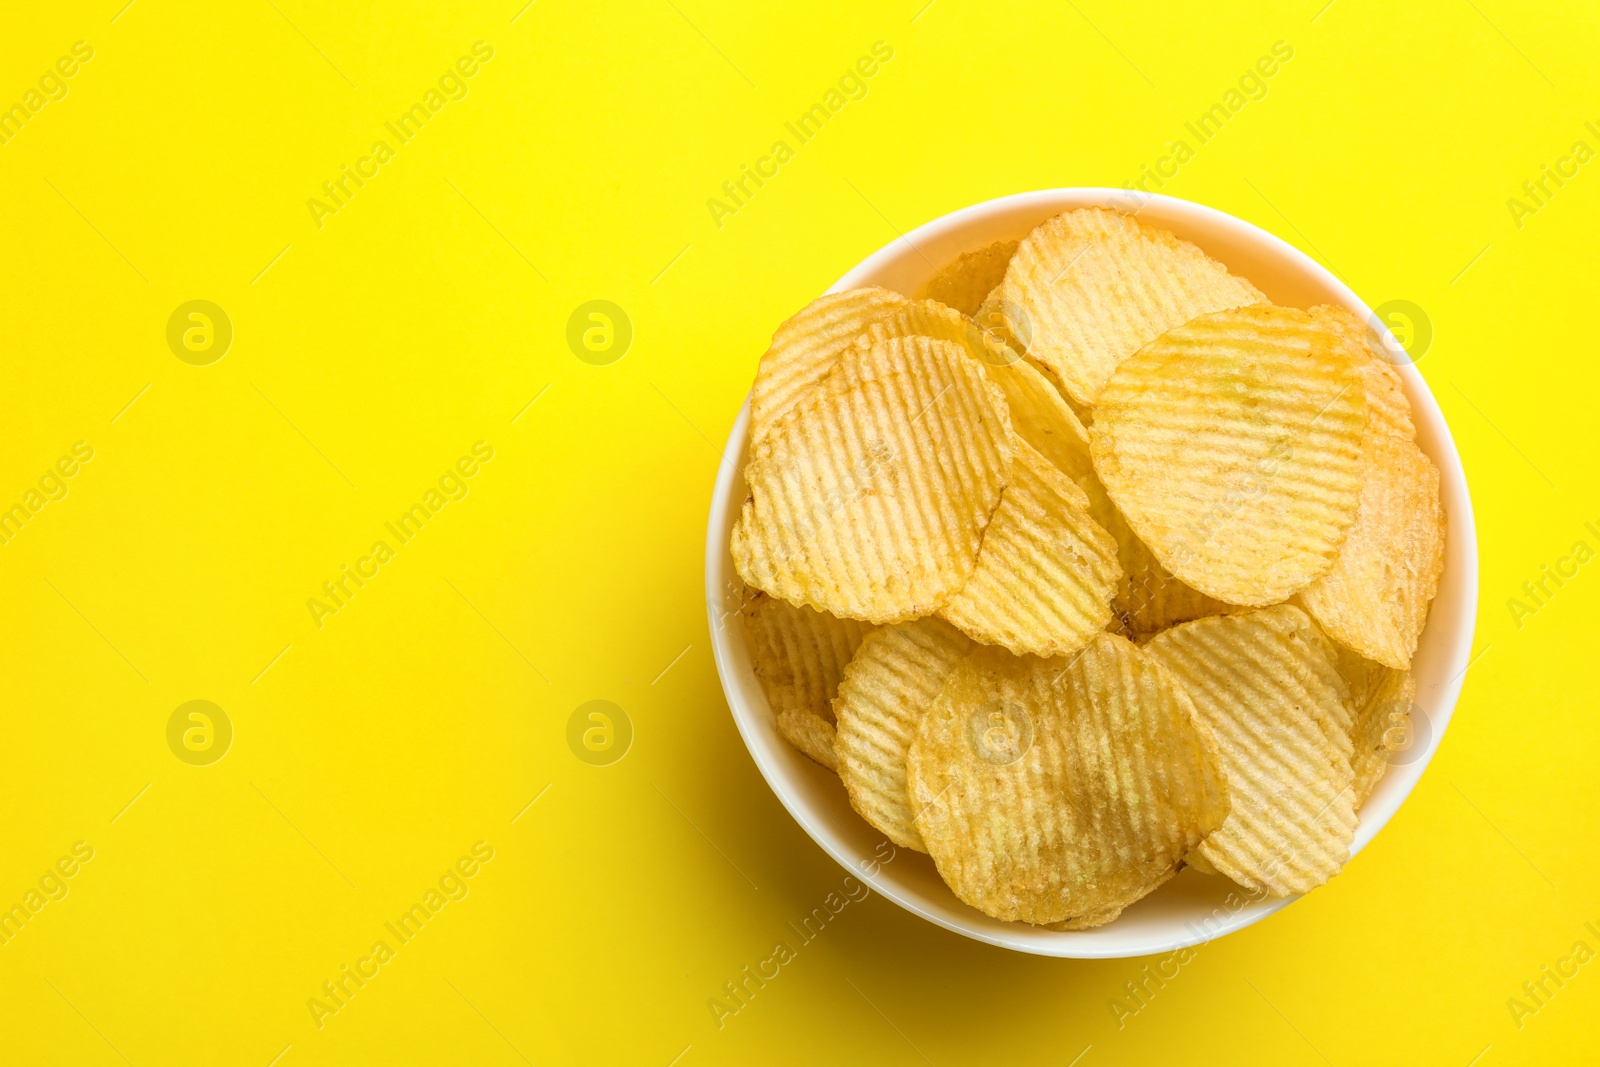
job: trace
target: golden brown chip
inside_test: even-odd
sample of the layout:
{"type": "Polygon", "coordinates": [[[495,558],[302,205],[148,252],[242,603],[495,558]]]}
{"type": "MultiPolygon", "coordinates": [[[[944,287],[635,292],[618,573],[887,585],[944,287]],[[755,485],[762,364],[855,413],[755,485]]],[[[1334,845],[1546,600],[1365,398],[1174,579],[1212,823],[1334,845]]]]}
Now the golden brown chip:
{"type": "Polygon", "coordinates": [[[1124,635],[1135,639],[1193,619],[1225,613],[1237,609],[1191,588],[1168,572],[1132,530],[1097,478],[1092,475],[1082,483],[1091,501],[1090,510],[1096,521],[1112,535],[1117,544],[1119,562],[1123,574],[1111,607],[1124,635]]]}
{"type": "Polygon", "coordinates": [[[958,343],[984,367],[986,377],[1004,392],[1014,432],[1076,480],[1092,470],[1087,432],[1075,413],[1040,371],[1004,343],[952,308],[930,299],[909,302],[863,327],[863,344],[895,337],[922,336],[958,343]]]}
{"type": "Polygon", "coordinates": [[[1041,224],[1024,239],[1011,261],[999,291],[1016,333],[1027,332],[1027,354],[1051,366],[1075,402],[1092,407],[1116,366],[1160,335],[1200,315],[1267,300],[1250,282],[1233,274],[1192,244],[1127,215],[1098,207],[1068,211],[1041,224]]]}
{"type": "Polygon", "coordinates": [[[752,497],[745,503],[730,546],[739,575],[752,587],[841,617],[888,623],[933,613],[965,584],[975,569],[981,537],[1009,476],[1013,437],[1003,395],[959,345],[925,337],[899,337],[852,349],[781,425],[753,445],[745,476],[752,497]]]}
{"type": "Polygon", "coordinates": [[[871,287],[824,295],[779,326],[766,353],[761,358],[752,390],[750,426],[752,442],[763,438],[779,418],[795,406],[799,399],[824,378],[843,352],[861,336],[867,325],[910,303],[903,295],[879,288],[871,287]]]}
{"type": "Polygon", "coordinates": [[[1411,440],[1415,435],[1409,400],[1405,395],[1400,377],[1388,358],[1385,348],[1371,327],[1345,308],[1335,305],[1319,305],[1309,310],[1313,317],[1344,333],[1353,351],[1365,346],[1369,356],[1365,361],[1358,360],[1367,407],[1369,432],[1381,432],[1411,440]]]}
{"type": "Polygon", "coordinates": [[[924,291],[924,296],[950,306],[964,315],[972,316],[990,292],[1003,280],[1007,265],[1020,242],[1012,240],[996,242],[978,251],[962,253],[929,282],[924,291]]]}
{"type": "Polygon", "coordinates": [[[1087,430],[1071,408],[1030,362],[1022,361],[1002,371],[991,371],[990,377],[1006,390],[1016,434],[1035,448],[1078,485],[1087,495],[1091,517],[1116,540],[1121,577],[1111,609],[1124,635],[1132,638],[1154,633],[1170,625],[1232,610],[1232,606],[1194,590],[1168,573],[1132,531],[1093,470],[1087,430]]]}
{"type": "Polygon", "coordinates": [[[908,783],[919,829],[941,875],[959,899],[996,918],[1050,924],[1112,912],[1142,897],[1167,879],[1185,854],[1225,819],[1229,802],[1213,751],[1195,723],[1193,706],[1173,679],[1142,651],[1120,636],[1102,633],[1071,658],[1016,657],[1000,648],[980,647],[958,666],[918,730],[908,758],[908,783]]]}
{"type": "Polygon", "coordinates": [[[1014,430],[1017,435],[1081,487],[1085,478],[1094,478],[1087,431],[1076,415],[1041,373],[1024,359],[1001,365],[988,364],[988,376],[1005,392],[1014,430]]]}
{"type": "Polygon", "coordinates": [[[776,718],[777,727],[780,734],[790,745],[819,764],[837,773],[838,765],[835,749],[836,730],[833,723],[809,711],[793,710],[779,713],[776,718]]]}
{"type": "Polygon", "coordinates": [[[1067,402],[1039,369],[1007,346],[1004,338],[993,336],[951,309],[925,301],[909,306],[872,330],[896,328],[903,333],[913,333],[959,342],[972,357],[984,365],[986,376],[1004,392],[1014,432],[1075,481],[1092,472],[1087,430],[1067,402]]]}
{"type": "Polygon", "coordinates": [[[1218,745],[1233,805],[1226,823],[1199,846],[1198,856],[1239,884],[1280,896],[1307,891],[1336,874],[1346,860],[1355,829],[1349,735],[1348,687],[1338,673],[1331,647],[1302,611],[1286,604],[1249,613],[1200,619],[1162,632],[1143,647],[1181,682],[1218,745]]]}
{"type": "Polygon", "coordinates": [[[986,344],[996,351],[1007,349],[1019,354],[1024,353],[1029,339],[1025,331],[1017,332],[1022,323],[1020,312],[1012,305],[1012,311],[1008,313],[1006,302],[1000,298],[1000,286],[996,286],[970,315],[986,344]]]}
{"type": "Polygon", "coordinates": [[[835,747],[839,761],[839,771],[855,810],[896,844],[923,852],[927,851],[913,818],[906,786],[906,755],[922,718],[927,713],[955,667],[973,647],[971,641],[952,626],[933,616],[876,630],[865,639],[846,668],[834,705],[838,725],[835,747]]]}
{"type": "Polygon", "coordinates": [[[1124,906],[1117,906],[1069,918],[1056,923],[1047,924],[1050,929],[1061,931],[1081,931],[1104,925],[1119,917],[1123,910],[1124,906]]]}
{"type": "MultiPolygon", "coordinates": [[[[1048,365],[1032,357],[1023,356],[1031,366],[1042,374],[1072,411],[1082,425],[1086,427],[1093,423],[1093,407],[1076,402],[1057,373],[1048,365]]],[[[1014,343],[1010,346],[1019,352],[1025,350],[1014,343]]],[[[1002,335],[996,333],[997,337],[1002,335]]]]}
{"type": "Polygon", "coordinates": [[[1439,471],[1412,441],[1385,434],[1369,434],[1364,443],[1364,478],[1356,520],[1331,569],[1295,597],[1332,638],[1367,657],[1399,670],[1408,669],[1442,575],[1447,519],[1439,497],[1439,471]]]}
{"type": "Polygon", "coordinates": [[[1255,305],[1211,314],[1167,332],[1120,366],[1101,394],[1090,433],[1093,459],[1100,478],[1132,528],[1165,569],[1195,589],[1229,604],[1256,606],[1279,602],[1330,569],[1356,514],[1361,481],[1361,439],[1367,413],[1357,363],[1344,334],[1300,310],[1255,305]]]}
{"type": "Polygon", "coordinates": [[[1091,518],[1086,493],[1025,442],[1018,442],[1011,479],[983,536],[977,568],[965,586],[943,606],[939,614],[978,642],[1000,645],[1019,655],[1059,656],[1074,652],[1112,621],[1110,602],[1121,577],[1115,540],[1091,518]]]}
{"type": "Polygon", "coordinates": [[[1338,650],[1339,670],[1350,686],[1352,760],[1354,805],[1359,809],[1371,795],[1394,755],[1412,742],[1412,709],[1416,691],[1415,681],[1410,672],[1395,670],[1342,648],[1338,650]]]}
{"type": "Polygon", "coordinates": [[[790,712],[807,712],[832,722],[832,701],[845,669],[871,627],[856,620],[837,618],[809,607],[795,605],[757,591],[741,609],[753,671],[759,679],[774,715],[790,712]]]}

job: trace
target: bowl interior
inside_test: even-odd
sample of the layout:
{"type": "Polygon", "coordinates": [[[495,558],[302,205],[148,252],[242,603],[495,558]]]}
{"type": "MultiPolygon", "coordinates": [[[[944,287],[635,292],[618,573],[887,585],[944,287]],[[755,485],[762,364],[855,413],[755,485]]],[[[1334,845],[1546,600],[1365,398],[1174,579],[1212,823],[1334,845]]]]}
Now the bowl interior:
{"type": "MultiPolygon", "coordinates": [[[[1088,958],[1138,956],[1193,945],[1247,926],[1297,899],[1256,899],[1228,880],[1187,870],[1103,928],[1064,933],[995,920],[960,902],[943,883],[928,856],[894,846],[855,813],[838,778],[792,749],[779,737],[764,694],[752,670],[737,614],[741,586],[728,551],[729,536],[747,492],[742,473],[748,450],[748,400],[731,432],[718,473],[708,528],[706,587],[715,661],[735,721],[756,763],[782,803],[814,839],[847,870],[905,908],[955,932],[1000,946],[1041,955],[1088,958]]],[[[1042,220],[1072,207],[1103,206],[1138,212],[1140,218],[1190,241],[1250,280],[1277,304],[1306,308],[1321,303],[1341,304],[1366,319],[1371,311],[1341,281],[1292,246],[1241,220],[1187,201],[1107,189],[1061,189],[1014,195],[957,211],[893,241],[847,273],[829,291],[876,285],[915,297],[940,268],[960,253],[1024,235],[1042,220]]],[[[1361,813],[1351,858],[1373,838],[1409,794],[1436,750],[1453,710],[1469,660],[1477,602],[1477,550],[1470,500],[1456,447],[1428,387],[1410,362],[1397,364],[1412,406],[1419,444],[1441,471],[1441,493],[1449,524],[1444,574],[1412,666],[1417,683],[1414,741],[1392,763],[1361,813]]]]}

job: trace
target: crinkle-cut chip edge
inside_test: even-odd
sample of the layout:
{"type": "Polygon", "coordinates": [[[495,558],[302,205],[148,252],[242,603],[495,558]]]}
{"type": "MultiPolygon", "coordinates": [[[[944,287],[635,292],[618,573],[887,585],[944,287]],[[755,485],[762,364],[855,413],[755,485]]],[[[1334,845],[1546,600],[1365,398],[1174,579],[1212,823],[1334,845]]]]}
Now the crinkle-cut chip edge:
{"type": "Polygon", "coordinates": [[[974,314],[994,288],[1003,280],[1005,269],[1020,243],[1020,239],[996,241],[982,248],[960,253],[943,267],[923,288],[922,298],[939,301],[968,316],[974,314]]]}
{"type": "MultiPolygon", "coordinates": [[[[975,781],[971,814],[951,822],[947,819],[922,828],[941,875],[960,900],[994,917],[1046,926],[1132,904],[1171,877],[1183,856],[1227,818],[1227,787],[1202,731],[1181,729],[1196,724],[1193,705],[1179,683],[1124,638],[1101,633],[1086,654],[1066,663],[1069,671],[1088,661],[1079,671],[1086,694],[1107,685],[1137,701],[1154,686],[1166,711],[1158,734],[1171,740],[1173,726],[1182,734],[1170,752],[1159,745],[1165,774],[1148,773],[1141,777],[1141,804],[1158,800],[1176,816],[1191,816],[1187,828],[1157,830],[1146,818],[1118,828],[1119,844],[1135,849],[1154,847],[1173,851],[1170,864],[1141,873],[1142,883],[1119,886],[1111,898],[1065,901],[1066,883],[1034,889],[1021,880],[1033,866],[1049,869],[1043,851],[1009,873],[1004,886],[992,885],[981,892],[982,870],[968,872],[962,854],[994,857],[997,853],[970,848],[963,834],[1001,811],[983,781],[975,781]],[[1200,757],[1184,793],[1173,793],[1172,776],[1184,763],[1184,754],[1200,757]],[[949,831],[929,836],[933,826],[949,831]]],[[[962,771],[948,760],[960,755],[967,731],[953,702],[971,697],[961,687],[982,689],[980,676],[1008,664],[1031,664],[1026,670],[1048,672],[1063,661],[1011,656],[1002,649],[980,646],[954,675],[931,713],[924,719],[907,763],[914,807],[920,805],[919,824],[931,813],[947,812],[966,799],[967,788],[953,796],[954,803],[935,803],[950,787],[934,792],[939,780],[962,771]]],[[[1023,754],[1039,751],[1040,737],[1048,737],[1052,718],[1064,726],[1072,716],[1064,706],[1051,702],[1048,715],[1037,707],[1032,718],[1035,741],[1023,754]]],[[[1118,701],[1119,712],[1105,711],[1098,726],[1113,730],[1126,720],[1130,704],[1118,701]]],[[[1054,681],[1042,690],[1025,676],[1019,680],[1021,698],[1053,691],[1054,681]]],[[[1083,756],[1080,738],[1063,729],[1063,746],[1069,756],[1083,756]]],[[[1101,859],[1080,857],[1086,870],[1075,881],[1105,867],[1101,859]]],[[[1094,788],[1114,791],[1128,785],[1119,778],[1115,784],[1100,780],[1094,788]]],[[[1060,834],[1054,850],[1069,852],[1077,846],[1060,834]]],[[[971,772],[983,770],[968,759],[957,760],[971,772]]],[[[1008,779],[1016,789],[1028,786],[1027,778],[1014,779],[1008,779]]],[[[1077,800],[1066,803],[1081,814],[1077,800]]]]}
{"type": "Polygon", "coordinates": [[[1213,599],[1246,608],[1278,604],[1330,569],[1356,515],[1361,482],[1361,438],[1367,416],[1357,367],[1347,348],[1322,342],[1337,335],[1331,327],[1296,309],[1256,304],[1207,314],[1169,331],[1118,366],[1101,395],[1090,434],[1095,470],[1130,526],[1168,572],[1213,599]],[[1283,433],[1293,432],[1334,386],[1343,384],[1292,440],[1303,445],[1312,425],[1320,443],[1310,456],[1281,439],[1268,450],[1259,430],[1231,432],[1245,420],[1223,420],[1216,411],[1218,383],[1197,383],[1188,371],[1239,348],[1241,364],[1261,373],[1296,364],[1303,368],[1296,380],[1310,384],[1278,404],[1283,433]],[[1174,485],[1197,491],[1210,486],[1207,509],[1194,515],[1194,492],[1175,493],[1174,485]],[[1250,441],[1260,456],[1253,465],[1239,467],[1240,441],[1250,441]],[[1253,332],[1249,349],[1229,342],[1230,336],[1244,329],[1253,332]],[[1218,512],[1223,506],[1228,539],[1218,542],[1218,512]],[[1180,412],[1183,420],[1156,420],[1154,412],[1180,412]],[[1287,486],[1273,495],[1266,492],[1275,484],[1287,486]]]}
{"type": "MultiPolygon", "coordinates": [[[[1349,730],[1348,685],[1333,663],[1331,641],[1325,651],[1310,619],[1293,605],[1280,605],[1243,615],[1211,617],[1171,628],[1145,646],[1188,689],[1202,720],[1217,738],[1235,807],[1228,820],[1196,849],[1198,857],[1242,886],[1280,896],[1308,891],[1334,877],[1347,861],[1357,822],[1350,792],[1353,781],[1347,732],[1335,739],[1333,730],[1349,730]],[[1261,678],[1260,657],[1238,649],[1241,640],[1256,641],[1243,629],[1236,636],[1214,630],[1260,627],[1279,638],[1282,645],[1266,640],[1266,650],[1276,662],[1288,656],[1288,675],[1311,705],[1296,719],[1269,719],[1257,714],[1246,723],[1219,707],[1246,664],[1261,678]],[[1267,790],[1261,783],[1274,780],[1274,768],[1284,769],[1291,757],[1296,767],[1293,780],[1306,790],[1305,805],[1318,801],[1321,791],[1332,794],[1307,827],[1269,803],[1283,792],[1267,790]],[[1216,658],[1222,644],[1233,645],[1236,654],[1226,662],[1216,658]],[[1306,664],[1296,645],[1309,657],[1329,657],[1328,664],[1306,664]],[[1275,853],[1271,838],[1291,838],[1275,853]],[[1322,702],[1310,685],[1320,682],[1322,702]],[[1261,739],[1267,735],[1275,740],[1269,747],[1261,739]]],[[[1265,694],[1292,710],[1294,693],[1281,692],[1265,694]]],[[[1238,707],[1255,708],[1254,699],[1238,707]]]]}
{"type": "Polygon", "coordinates": [[[921,335],[890,337],[869,346],[855,347],[804,400],[780,430],[753,445],[744,475],[750,491],[730,544],[737,572],[747,585],[836,616],[880,624],[900,622],[933,613],[972,576],[982,535],[1009,479],[1014,440],[1004,395],[959,343],[921,335]],[[908,519],[927,520],[925,509],[897,507],[891,515],[875,514],[898,494],[861,493],[825,511],[823,521],[812,524],[812,536],[782,556],[783,528],[794,534],[797,511],[815,513],[821,493],[791,501],[784,491],[786,473],[798,479],[827,466],[838,482],[866,461],[849,462],[863,427],[879,430],[903,447],[895,454],[916,456],[921,492],[909,494],[918,503],[946,504],[937,514],[941,533],[960,537],[916,561],[922,568],[906,578],[905,555],[891,551],[896,544],[922,551],[931,542],[915,529],[871,541],[889,554],[873,559],[859,551],[863,539],[842,533],[892,516],[903,527],[908,519]],[[883,572],[864,592],[845,572],[871,564],[883,572]],[[934,411],[940,414],[913,432],[896,417],[921,404],[911,423],[934,411]],[[929,368],[942,365],[950,382],[935,394],[929,368]],[[813,458],[818,433],[828,433],[825,465],[813,458]],[[865,500],[868,514],[836,519],[836,515],[865,500]],[[956,414],[945,414],[947,395],[956,397],[956,414]],[[833,404],[832,428],[820,414],[833,404]],[[889,588],[891,576],[911,590],[889,588]],[[769,514],[762,515],[763,498],[781,501],[767,506],[769,514]],[[790,436],[806,437],[805,449],[790,436]],[[954,455],[967,461],[953,465],[954,455]]]}
{"type": "Polygon", "coordinates": [[[1369,435],[1363,450],[1363,483],[1356,517],[1331,569],[1292,597],[1337,643],[1393,669],[1409,670],[1442,578],[1449,519],[1441,501],[1441,473],[1415,442],[1390,435],[1369,435]],[[1377,588],[1374,583],[1400,575],[1399,583],[1377,588]]]}
{"type": "Polygon", "coordinates": [[[1025,442],[1019,442],[1012,468],[1012,478],[983,536],[976,569],[964,587],[941,608],[939,614],[975,641],[1003,647],[1015,655],[1061,656],[1072,654],[1114,621],[1110,603],[1123,576],[1114,539],[1092,517],[1086,492],[1025,442]],[[1070,537],[1071,550],[1051,557],[1047,550],[1066,544],[1070,537]],[[1071,569],[1063,559],[1070,556],[1082,565],[1071,569]]]}
{"type": "Polygon", "coordinates": [[[1359,812],[1383,778],[1394,754],[1402,750],[1404,741],[1410,737],[1415,744],[1415,709],[1416,681],[1410,672],[1377,665],[1381,673],[1360,707],[1356,708],[1351,727],[1354,804],[1359,812]]]}
{"type": "Polygon", "coordinates": [[[870,286],[822,295],[781,323],[758,363],[750,399],[750,434],[752,442],[763,439],[805,394],[824,378],[842,351],[856,341],[869,324],[911,302],[901,294],[878,287],[870,286]]]}
{"type": "Polygon", "coordinates": [[[1079,407],[1092,409],[1111,374],[1121,362],[1165,331],[1208,312],[1268,303],[1267,299],[1249,279],[1236,274],[1197,245],[1129,213],[1093,206],[1069,209],[1041,223],[1023,240],[1000,287],[1001,301],[1029,319],[1026,332],[1030,335],[1029,356],[1051,367],[1064,391],[1079,407]],[[1120,285],[1095,287],[1117,289],[1116,316],[1107,315],[1111,307],[1098,308],[1081,286],[1075,290],[1076,299],[1061,298],[1062,280],[1093,247],[1109,248],[1116,244],[1119,253],[1140,252],[1138,268],[1130,268],[1131,255],[1120,255],[1094,279],[1121,277],[1120,285]],[[1092,325],[1095,337],[1070,344],[1050,338],[1050,323],[1040,323],[1041,311],[1068,306],[1090,311],[1067,317],[1067,323],[1087,331],[1092,325]],[[1051,255],[1059,246],[1082,243],[1084,247],[1060,270],[1051,270],[1064,255],[1051,255]],[[1147,287],[1143,303],[1129,299],[1130,277],[1140,274],[1147,287]],[[1147,312],[1137,330],[1130,327],[1128,317],[1132,311],[1147,312]],[[1107,337],[1108,323],[1137,337],[1107,337]],[[1029,268],[1052,275],[1042,283],[1036,275],[1024,280],[1029,268]],[[1174,309],[1181,298],[1186,307],[1174,309]]]}
{"type": "Polygon", "coordinates": [[[847,664],[872,626],[854,619],[842,619],[803,605],[796,605],[757,590],[739,609],[751,665],[774,712],[808,710],[831,722],[832,701],[847,664]]]}
{"type": "Polygon", "coordinates": [[[834,773],[838,772],[837,758],[834,747],[835,727],[825,719],[809,711],[790,710],[777,714],[775,718],[779,734],[793,748],[834,773]]]}
{"type": "Polygon", "coordinates": [[[906,782],[906,756],[922,717],[929,711],[948,678],[973,647],[971,640],[950,624],[932,615],[912,622],[879,629],[865,639],[846,668],[833,704],[838,723],[835,747],[841,775],[854,811],[897,844],[924,853],[928,851],[917,828],[906,782]],[[901,681],[901,689],[891,692],[884,680],[891,676],[901,681]],[[929,683],[923,692],[911,692],[916,682],[925,680],[929,683]],[[921,700],[923,706],[913,710],[906,705],[907,700],[921,700]]]}

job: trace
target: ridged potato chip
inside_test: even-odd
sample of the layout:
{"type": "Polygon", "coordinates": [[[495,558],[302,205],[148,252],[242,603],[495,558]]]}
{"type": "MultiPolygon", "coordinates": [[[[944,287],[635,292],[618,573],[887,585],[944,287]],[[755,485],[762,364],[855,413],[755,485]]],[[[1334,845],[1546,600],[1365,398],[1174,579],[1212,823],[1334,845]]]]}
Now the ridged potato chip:
{"type": "Polygon", "coordinates": [[[965,584],[975,569],[982,535],[1008,479],[1014,444],[1004,396],[960,345],[924,337],[898,337],[853,349],[770,435],[754,443],[744,475],[752,497],[745,502],[730,545],[737,571],[749,586],[838,616],[882,623],[905,621],[934,612],[965,584]]]}
{"type": "Polygon", "coordinates": [[[951,307],[932,300],[918,300],[898,308],[864,327],[862,344],[898,336],[923,336],[954,342],[985,367],[986,377],[1004,392],[1014,432],[1076,480],[1093,469],[1089,457],[1087,432],[1075,413],[1037,367],[1025,360],[998,338],[987,335],[980,326],[951,307]]]}
{"type": "Polygon", "coordinates": [[[1016,657],[1000,648],[979,647],[958,666],[921,725],[908,757],[908,782],[918,827],[942,877],[961,900],[993,917],[1045,925],[1069,921],[1106,921],[1168,879],[1185,854],[1227,818],[1228,796],[1215,753],[1195,721],[1193,705],[1170,675],[1123,637],[1100,633],[1073,658],[1016,657]]]}
{"type": "Polygon", "coordinates": [[[1016,240],[996,242],[980,250],[963,253],[945,267],[925,287],[923,296],[942,303],[967,316],[974,315],[987,296],[1004,278],[1007,266],[1020,243],[1016,240]]]}
{"type": "Polygon", "coordinates": [[[1038,369],[1024,359],[1003,365],[989,367],[989,377],[1005,392],[1015,433],[1082,488],[1085,480],[1095,478],[1090,455],[1088,432],[1071,408],[1038,369]]]}
{"type": "Polygon", "coordinates": [[[788,712],[808,712],[831,722],[833,700],[847,665],[872,627],[857,620],[838,618],[805,606],[799,606],[757,591],[740,610],[753,669],[776,716],[788,712]]]}
{"type": "Polygon", "coordinates": [[[1101,208],[1081,208],[1064,213],[1040,225],[1025,238],[1011,260],[999,292],[1016,332],[1028,332],[1027,354],[1052,367],[1076,404],[1094,406],[1103,387],[1118,365],[1156,337],[1193,318],[1222,309],[1267,302],[1261,291],[1191,244],[1127,215],[1101,208]]]}
{"type": "Polygon", "coordinates": [[[1412,740],[1411,712],[1416,692],[1415,680],[1408,671],[1396,670],[1341,648],[1338,653],[1339,670],[1350,686],[1352,760],[1354,805],[1358,809],[1363,805],[1385,773],[1391,759],[1412,740]]]}
{"type": "Polygon", "coordinates": [[[1095,469],[1129,524],[1165,569],[1196,590],[1232,605],[1259,606],[1280,602],[1330,569],[1356,515],[1361,483],[1361,442],[1367,414],[1357,359],[1344,333],[1300,310],[1254,305],[1210,314],[1170,330],[1120,365],[1101,394],[1090,436],[1095,469]]]}
{"type": "Polygon", "coordinates": [[[959,662],[970,652],[973,642],[954,627],[934,616],[875,630],[861,644],[847,666],[834,703],[837,726],[836,750],[840,774],[854,810],[897,845],[927,852],[913,818],[906,783],[906,756],[919,725],[959,662]]]}
{"type": "Polygon", "coordinates": [[[1156,633],[1168,627],[1198,618],[1227,613],[1238,609],[1193,589],[1167,571],[1134,532],[1097,479],[1086,486],[1091,502],[1091,512],[1102,527],[1111,533],[1118,546],[1118,558],[1123,574],[1112,605],[1119,627],[1126,636],[1136,638],[1156,633]]]}
{"type": "Polygon", "coordinates": [[[1416,436],[1409,401],[1405,395],[1399,374],[1389,362],[1383,345],[1370,327],[1345,308],[1334,305],[1320,305],[1309,309],[1313,318],[1342,333],[1353,352],[1364,346],[1370,358],[1358,362],[1367,408],[1369,433],[1384,433],[1410,440],[1416,436]]]}
{"type": "Polygon", "coordinates": [[[1017,327],[1021,325],[1021,316],[1015,307],[1008,313],[1008,305],[1000,298],[998,286],[988,294],[970,316],[988,346],[996,350],[1009,349],[1018,354],[1025,352],[1029,338],[1025,330],[1019,333],[1017,327]],[[1013,318],[1020,320],[1014,324],[1013,318]]]}
{"type": "MultiPolygon", "coordinates": [[[[1010,346],[1019,351],[1023,351],[1025,360],[1035,369],[1039,371],[1057,392],[1067,406],[1071,409],[1082,425],[1086,427],[1093,423],[1093,408],[1075,400],[1057,373],[1048,364],[1025,354],[1025,345],[1020,347],[1014,341],[1010,346]]],[[[997,337],[1010,335],[996,330],[992,331],[997,337]]]]}
{"type": "Polygon", "coordinates": [[[1070,407],[1036,368],[1024,360],[1016,364],[1010,380],[1028,388],[1007,389],[1013,424],[1018,434],[1084,490],[1092,518],[1115,539],[1122,576],[1111,608],[1121,631],[1130,638],[1152,634],[1170,625],[1232,610],[1230,606],[1189,587],[1167,572],[1133,531],[1110,498],[1093,469],[1087,430],[1070,407]]]}
{"type": "Polygon", "coordinates": [[[832,722],[810,711],[792,710],[779,713],[775,718],[779,733],[790,745],[814,761],[837,773],[839,768],[835,748],[836,728],[832,722]]]}
{"type": "Polygon", "coordinates": [[[1198,856],[1241,885],[1280,896],[1308,891],[1336,874],[1348,857],[1355,830],[1348,685],[1339,674],[1332,647],[1299,608],[1281,605],[1245,614],[1200,619],[1163,631],[1142,647],[1181,683],[1218,746],[1233,805],[1226,823],[1198,846],[1198,856]]]}
{"type": "Polygon", "coordinates": [[[961,590],[938,613],[977,641],[1002,646],[1019,655],[1057,656],[1074,652],[1112,621],[1110,603],[1121,577],[1116,541],[1090,516],[1088,499],[1083,490],[1025,442],[1019,442],[1012,466],[1012,477],[983,536],[976,571],[961,590]]]}
{"type": "Polygon", "coordinates": [[[1364,476],[1356,519],[1331,568],[1294,598],[1333,639],[1369,658],[1399,670],[1408,670],[1442,574],[1447,518],[1439,496],[1439,472],[1413,441],[1384,433],[1368,433],[1364,443],[1364,476]]]}
{"type": "Polygon", "coordinates": [[[765,437],[774,424],[827,375],[845,349],[854,344],[869,324],[910,303],[905,296],[884,289],[871,287],[826,295],[813,302],[779,326],[766,353],[761,357],[752,390],[750,428],[752,442],[765,437]]]}

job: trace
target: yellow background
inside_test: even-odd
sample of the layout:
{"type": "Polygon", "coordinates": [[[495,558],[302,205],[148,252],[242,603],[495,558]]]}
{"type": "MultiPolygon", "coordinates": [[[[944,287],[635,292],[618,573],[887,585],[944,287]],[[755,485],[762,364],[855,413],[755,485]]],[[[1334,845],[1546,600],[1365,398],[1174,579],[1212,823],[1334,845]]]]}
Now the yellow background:
{"type": "Polygon", "coordinates": [[[0,505],[10,507],[78,440],[95,455],[1,552],[0,906],[19,901],[77,840],[96,854],[0,953],[0,1061],[23,1064],[642,1063],[1143,1063],[1556,1063],[1592,1056],[1600,1025],[1600,964],[1590,963],[1519,1029],[1506,1002],[1600,923],[1593,564],[1518,628],[1505,603],[1600,520],[1594,461],[1594,254],[1600,231],[1600,163],[1590,163],[1519,229],[1505,203],[1600,120],[1600,19],[1582,3],[1535,11],[1500,0],[1182,5],[822,2],[784,7],[691,0],[326,6],[299,0],[9,5],[0,34],[0,104],[19,99],[79,39],[95,54],[0,152],[0,505]],[[1225,210],[1281,235],[1339,271],[1370,304],[1405,298],[1426,309],[1436,337],[1419,365],[1452,424],[1472,484],[1482,556],[1478,659],[1439,757],[1388,829],[1332,884],[1258,926],[1205,947],[1120,1030],[1110,1004],[1145,961],[1073,962],[1012,955],[941,931],[876,897],[850,907],[720,1030],[706,1004],[843,878],[774,800],[736,736],[711,661],[702,585],[703,531],[716,460],[771,329],[874,248],[943,212],[1009,192],[1131,179],[1281,39],[1295,56],[1163,190],[1225,210]],[[455,500],[320,629],[305,606],[480,439],[496,452],[455,500]],[[720,229],[705,204],[881,39],[895,54],[831,123],[720,229]],[[479,840],[496,850],[469,886],[319,1030],[307,1004],[479,840]],[[320,229],[306,205],[480,39],[495,56],[320,229]],[[600,297],[625,308],[636,336],[620,362],[588,365],[564,341],[572,309],[600,297]],[[167,348],[167,318],[191,298],[225,308],[236,337],[220,362],[192,367],[167,348]],[[623,707],[636,735],[619,763],[587,766],[566,745],[567,717],[592,698],[623,707]],[[167,747],[168,716],[193,698],[224,708],[236,735],[220,762],[191,767],[167,747]]]}

